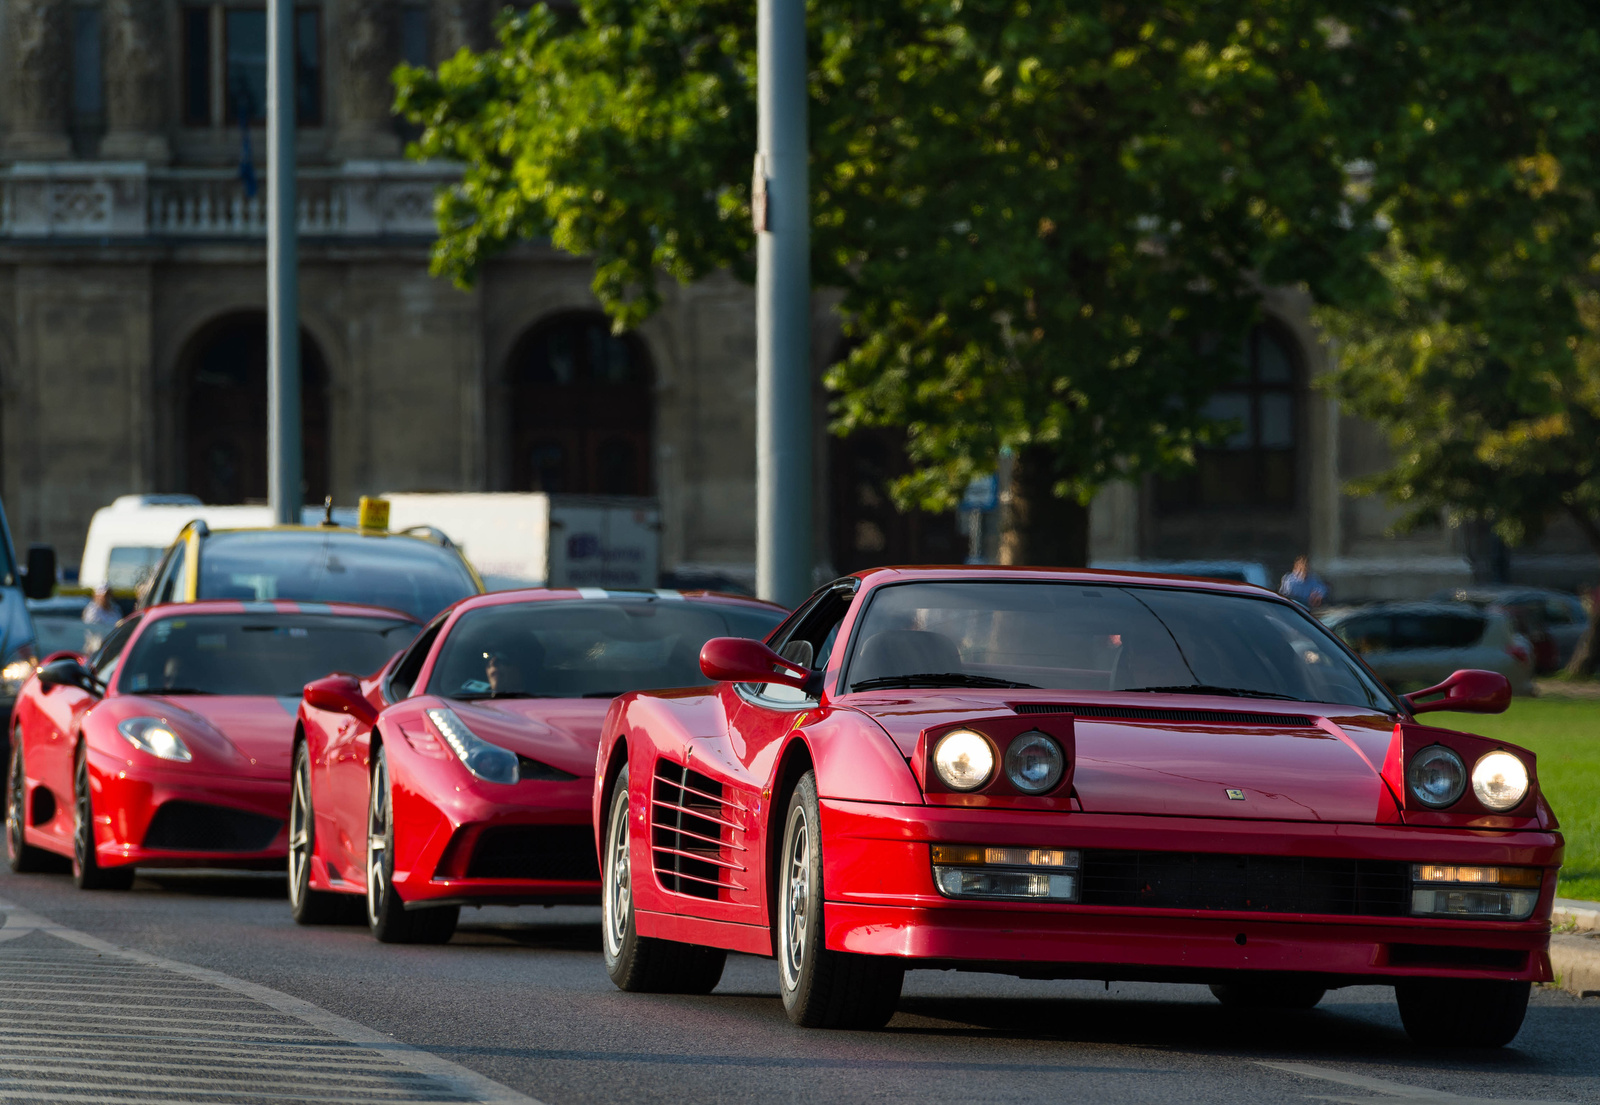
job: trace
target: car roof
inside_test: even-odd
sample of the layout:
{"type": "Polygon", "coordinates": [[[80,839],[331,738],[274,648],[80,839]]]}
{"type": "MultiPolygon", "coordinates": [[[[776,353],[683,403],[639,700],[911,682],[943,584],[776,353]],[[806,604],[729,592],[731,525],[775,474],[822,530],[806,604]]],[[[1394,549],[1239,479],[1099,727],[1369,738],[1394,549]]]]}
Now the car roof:
{"type": "Polygon", "coordinates": [[[179,616],[221,614],[282,615],[309,614],[329,614],[338,616],[375,617],[401,620],[421,625],[420,620],[408,613],[388,607],[341,602],[320,602],[289,600],[263,600],[211,599],[188,603],[169,603],[151,607],[144,612],[146,620],[156,620],[179,616]]]}
{"type": "Polygon", "coordinates": [[[876,587],[891,583],[918,581],[1009,581],[1074,582],[1163,586],[1186,590],[1201,590],[1240,595],[1292,604],[1273,593],[1253,584],[1202,577],[1093,568],[1049,568],[984,565],[945,565],[941,566],[894,566],[863,570],[853,574],[866,586],[876,587]]]}
{"type": "Polygon", "coordinates": [[[524,602],[590,600],[685,601],[699,604],[729,606],[770,611],[781,616],[789,613],[788,609],[778,604],[749,597],[709,591],[641,590],[612,590],[597,588],[523,588],[485,593],[460,599],[448,610],[463,610],[524,602]]]}

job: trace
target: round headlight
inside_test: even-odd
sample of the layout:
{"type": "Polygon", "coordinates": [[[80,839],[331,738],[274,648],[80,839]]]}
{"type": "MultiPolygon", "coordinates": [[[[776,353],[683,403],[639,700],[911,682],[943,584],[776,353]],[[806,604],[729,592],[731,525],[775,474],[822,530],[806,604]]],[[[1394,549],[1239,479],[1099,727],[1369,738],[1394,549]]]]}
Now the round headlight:
{"type": "Polygon", "coordinates": [[[976,789],[988,782],[993,772],[995,760],[993,751],[988,741],[979,734],[970,730],[955,730],[942,737],[935,746],[933,757],[935,769],[943,783],[953,790],[968,791],[976,789]]]}
{"type": "Polygon", "coordinates": [[[1412,794],[1423,805],[1433,808],[1442,808],[1450,805],[1459,799],[1464,791],[1467,779],[1466,770],[1459,755],[1445,746],[1436,744],[1423,749],[1414,756],[1407,771],[1407,781],[1412,794]]]}
{"type": "Polygon", "coordinates": [[[1020,735],[1012,741],[1005,755],[1004,763],[1007,779],[1019,790],[1028,794],[1040,794],[1052,789],[1060,780],[1065,770],[1065,757],[1057,742],[1041,731],[1033,730],[1020,735]]]}
{"type": "Polygon", "coordinates": [[[1506,811],[1518,805],[1527,794],[1530,782],[1526,767],[1519,758],[1505,751],[1493,751],[1479,758],[1472,772],[1472,784],[1475,795],[1484,806],[1494,811],[1506,811]]]}

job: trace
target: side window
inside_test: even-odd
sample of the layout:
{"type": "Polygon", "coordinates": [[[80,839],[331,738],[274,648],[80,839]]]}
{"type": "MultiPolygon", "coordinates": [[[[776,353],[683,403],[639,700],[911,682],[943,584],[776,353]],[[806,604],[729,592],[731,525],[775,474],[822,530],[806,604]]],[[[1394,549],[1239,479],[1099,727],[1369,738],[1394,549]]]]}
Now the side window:
{"type": "MultiPolygon", "coordinates": [[[[837,636],[839,626],[850,607],[854,595],[842,589],[831,589],[819,597],[794,620],[788,632],[775,641],[775,649],[787,660],[813,669],[825,666],[837,636]]],[[[772,703],[798,704],[810,701],[810,697],[799,689],[778,684],[750,685],[750,690],[772,703]]]]}
{"type": "Polygon", "coordinates": [[[184,597],[183,584],[188,554],[188,541],[180,540],[169,558],[162,576],[158,579],[152,594],[151,605],[181,601],[184,597]]]}
{"type": "Polygon", "coordinates": [[[108,685],[114,677],[120,655],[141,619],[136,615],[121,622],[106,639],[90,661],[90,667],[96,679],[103,685],[108,685]]]}
{"type": "Polygon", "coordinates": [[[435,640],[442,629],[445,619],[441,617],[419,635],[396,665],[384,687],[384,696],[387,702],[394,703],[409,696],[422,666],[435,640]]]}

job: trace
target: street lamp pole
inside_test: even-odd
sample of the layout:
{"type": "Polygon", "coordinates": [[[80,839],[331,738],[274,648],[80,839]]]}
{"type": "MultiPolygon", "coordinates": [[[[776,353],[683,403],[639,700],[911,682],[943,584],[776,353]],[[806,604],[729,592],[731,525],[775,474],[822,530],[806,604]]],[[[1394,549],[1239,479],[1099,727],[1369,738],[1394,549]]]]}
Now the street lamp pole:
{"type": "Polygon", "coordinates": [[[301,376],[298,307],[296,164],[295,137],[296,116],[293,0],[268,0],[267,145],[268,167],[267,220],[268,336],[268,494],[276,524],[298,524],[301,519],[302,452],[301,445],[301,376]]]}
{"type": "Polygon", "coordinates": [[[805,0],[758,0],[758,141],[752,199],[757,241],[757,584],[760,597],[795,606],[812,590],[812,483],[809,228],[805,0]]]}

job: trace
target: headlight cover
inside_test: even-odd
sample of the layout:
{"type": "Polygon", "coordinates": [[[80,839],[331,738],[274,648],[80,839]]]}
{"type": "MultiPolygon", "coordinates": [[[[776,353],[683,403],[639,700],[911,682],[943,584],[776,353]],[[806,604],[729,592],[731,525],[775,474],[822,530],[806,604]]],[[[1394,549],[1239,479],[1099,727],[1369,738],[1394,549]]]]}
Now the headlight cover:
{"type": "Polygon", "coordinates": [[[470,730],[454,711],[444,707],[426,710],[427,716],[459,759],[474,776],[485,781],[501,784],[513,784],[519,781],[519,767],[516,753],[483,740],[470,730]]]}
{"type": "Polygon", "coordinates": [[[20,692],[23,685],[38,667],[36,652],[33,644],[29,643],[22,646],[12,652],[0,669],[0,697],[15,699],[20,692]]]}
{"type": "Polygon", "coordinates": [[[183,740],[164,719],[153,717],[136,717],[123,720],[117,727],[119,734],[136,748],[148,754],[164,760],[179,762],[190,762],[193,756],[183,740]]]}
{"type": "Polygon", "coordinates": [[[1004,758],[1005,773],[1012,785],[1025,794],[1042,794],[1057,786],[1065,770],[1065,757],[1058,743],[1042,731],[1032,730],[1019,735],[1010,743],[1004,758]]]}
{"type": "Polygon", "coordinates": [[[1473,768],[1471,779],[1474,795],[1488,809],[1500,812],[1508,811],[1521,803],[1528,793],[1530,781],[1526,767],[1517,756],[1502,750],[1496,750],[1482,756],[1473,768]]]}
{"type": "Polygon", "coordinates": [[[947,733],[938,740],[932,757],[936,771],[941,781],[952,790],[965,792],[975,790],[987,783],[993,775],[995,759],[992,747],[984,737],[970,729],[958,729],[947,733]]]}
{"type": "Polygon", "coordinates": [[[1424,806],[1436,809],[1447,807],[1457,801],[1464,792],[1467,781],[1467,772],[1461,757],[1453,750],[1443,745],[1435,744],[1421,749],[1412,759],[1407,771],[1407,784],[1412,796],[1424,806]]]}

